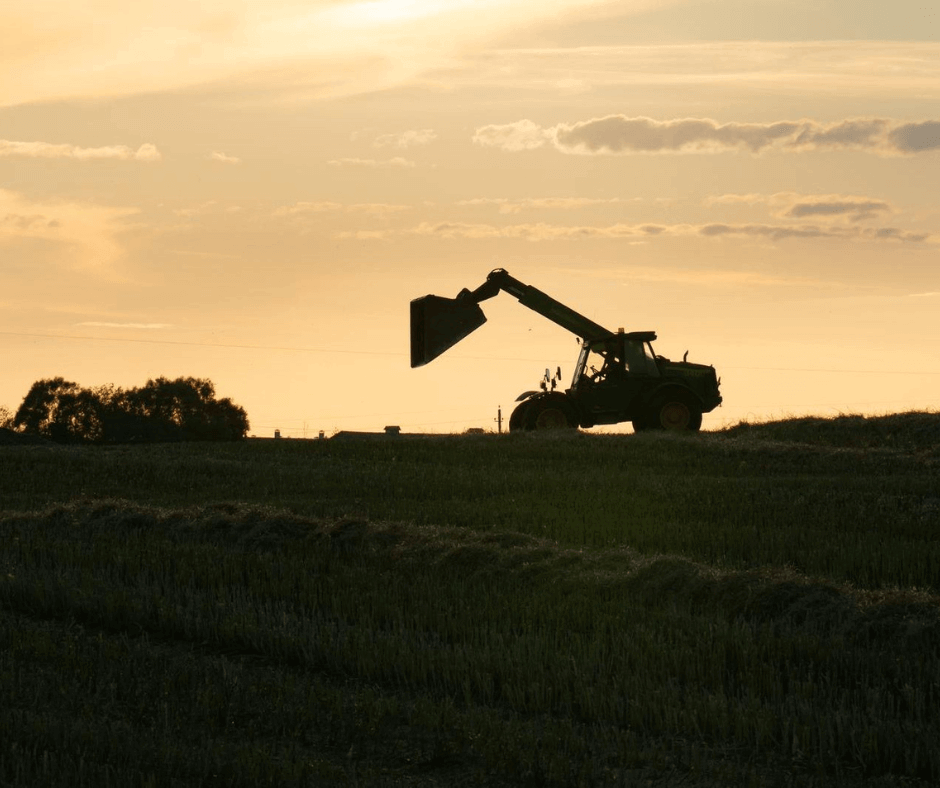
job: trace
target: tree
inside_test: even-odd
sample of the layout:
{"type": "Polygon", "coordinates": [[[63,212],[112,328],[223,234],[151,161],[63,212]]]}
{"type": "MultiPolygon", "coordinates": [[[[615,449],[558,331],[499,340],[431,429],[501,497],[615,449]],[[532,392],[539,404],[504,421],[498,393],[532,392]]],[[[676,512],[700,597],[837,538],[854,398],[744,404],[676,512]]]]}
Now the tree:
{"type": "Polygon", "coordinates": [[[183,377],[173,380],[162,378],[148,381],[144,387],[126,390],[108,385],[89,390],[62,378],[46,379],[34,383],[13,419],[13,425],[25,432],[43,435],[59,442],[113,443],[134,441],[233,440],[245,437],[249,428],[246,412],[227,398],[217,401],[213,383],[206,379],[183,377]]]}
{"type": "Polygon", "coordinates": [[[129,393],[134,403],[134,412],[144,417],[170,439],[195,440],[228,440],[241,438],[246,435],[249,427],[246,412],[228,399],[216,400],[214,384],[209,380],[187,377],[170,380],[161,377],[147,382],[146,386],[129,393]]]}
{"type": "Polygon", "coordinates": [[[16,413],[13,420],[14,428],[30,433],[53,437],[53,432],[58,436],[54,439],[61,439],[65,431],[63,418],[67,418],[67,414],[59,414],[61,397],[77,394],[80,390],[77,384],[59,377],[57,378],[39,380],[33,384],[16,413]]]}

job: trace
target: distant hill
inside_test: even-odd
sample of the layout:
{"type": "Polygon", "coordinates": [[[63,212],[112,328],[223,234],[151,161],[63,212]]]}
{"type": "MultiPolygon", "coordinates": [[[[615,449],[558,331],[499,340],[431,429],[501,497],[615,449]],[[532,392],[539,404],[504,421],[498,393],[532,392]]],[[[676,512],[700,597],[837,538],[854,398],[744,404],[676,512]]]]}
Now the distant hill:
{"type": "Polygon", "coordinates": [[[803,417],[763,423],[741,423],[717,433],[729,437],[751,437],[764,440],[792,442],[843,448],[880,448],[914,452],[937,452],[940,448],[940,412],[911,412],[878,416],[844,415],[829,418],[819,417],[803,417]]]}

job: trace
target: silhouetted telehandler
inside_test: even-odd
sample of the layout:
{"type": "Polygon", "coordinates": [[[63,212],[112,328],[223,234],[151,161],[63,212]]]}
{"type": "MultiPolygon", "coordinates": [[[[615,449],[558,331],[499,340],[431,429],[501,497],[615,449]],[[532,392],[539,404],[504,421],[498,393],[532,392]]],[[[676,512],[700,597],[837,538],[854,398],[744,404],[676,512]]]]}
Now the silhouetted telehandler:
{"type": "Polygon", "coordinates": [[[714,367],[685,361],[676,362],[655,354],[651,343],[657,338],[654,331],[612,332],[535,288],[521,282],[502,269],[494,269],[477,290],[462,290],[455,299],[429,295],[411,301],[411,367],[419,367],[434,359],[487,322],[479,304],[503,290],[517,298],[519,302],[581,338],[581,350],[570,389],[555,390],[561,378],[561,368],[552,376],[547,369],[539,391],[525,391],[515,400],[520,403],[510,416],[510,431],[601,425],[631,421],[635,431],[659,429],[696,431],[701,427],[702,414],[715,409],[722,401],[714,367]]]}

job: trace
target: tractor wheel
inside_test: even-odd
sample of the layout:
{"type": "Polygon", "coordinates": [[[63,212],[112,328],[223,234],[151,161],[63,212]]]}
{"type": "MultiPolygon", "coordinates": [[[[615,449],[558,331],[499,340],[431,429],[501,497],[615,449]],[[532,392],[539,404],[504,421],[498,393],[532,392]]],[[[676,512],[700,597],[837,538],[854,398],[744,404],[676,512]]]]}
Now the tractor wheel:
{"type": "Polygon", "coordinates": [[[540,430],[572,428],[578,426],[570,407],[563,398],[553,397],[534,401],[526,414],[526,427],[530,430],[540,430]]]}
{"type": "Polygon", "coordinates": [[[691,395],[680,392],[673,392],[657,397],[651,410],[651,428],[673,431],[698,431],[702,423],[702,412],[700,406],[691,395]]]}
{"type": "Polygon", "coordinates": [[[526,430],[526,415],[529,407],[532,403],[528,399],[518,405],[513,411],[509,420],[509,432],[526,430]]]}

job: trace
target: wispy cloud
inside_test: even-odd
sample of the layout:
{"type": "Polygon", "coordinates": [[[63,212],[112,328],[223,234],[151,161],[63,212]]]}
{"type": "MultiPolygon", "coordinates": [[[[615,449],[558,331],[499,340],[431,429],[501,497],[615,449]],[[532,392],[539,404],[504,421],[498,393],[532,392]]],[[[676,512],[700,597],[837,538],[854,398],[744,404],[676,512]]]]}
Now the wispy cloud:
{"type": "Polygon", "coordinates": [[[344,158],[327,161],[327,165],[338,167],[386,168],[411,168],[416,166],[414,162],[401,157],[396,157],[386,160],[380,160],[356,158],[344,158]]]}
{"type": "Polygon", "coordinates": [[[764,203],[771,199],[768,195],[757,193],[749,193],[747,194],[728,194],[709,196],[704,202],[705,205],[728,204],[732,205],[739,204],[752,205],[764,203]]]}
{"type": "Polygon", "coordinates": [[[808,225],[786,226],[763,224],[735,224],[713,223],[694,226],[691,234],[707,237],[736,236],[761,237],[776,241],[794,238],[809,238],[878,241],[893,241],[905,243],[922,243],[932,239],[931,234],[913,232],[894,227],[873,228],[852,226],[828,226],[808,225]]]}
{"type": "Polygon", "coordinates": [[[432,129],[415,129],[397,133],[392,133],[380,135],[373,140],[374,147],[390,147],[405,148],[413,146],[427,145],[437,138],[436,132],[432,129]]]}
{"type": "Polygon", "coordinates": [[[320,201],[314,202],[306,201],[302,201],[289,206],[283,206],[276,209],[273,213],[274,216],[293,216],[306,215],[341,210],[344,206],[340,203],[329,201],[320,201]]]}
{"type": "Polygon", "coordinates": [[[585,225],[560,225],[544,223],[530,223],[501,226],[479,223],[440,222],[420,224],[409,231],[414,234],[449,239],[471,239],[506,238],[533,241],[590,239],[616,239],[647,240],[660,237],[694,236],[704,238],[760,238],[776,241],[795,239],[831,239],[855,241],[889,241],[905,243],[920,243],[931,241],[933,237],[927,233],[916,233],[893,227],[870,228],[858,226],[784,225],[753,223],[661,224],[616,224],[603,226],[585,225]]]}
{"type": "Polygon", "coordinates": [[[7,213],[0,216],[0,230],[6,230],[12,233],[18,233],[29,234],[46,230],[54,230],[60,226],[60,221],[43,214],[31,214],[7,213]]]}
{"type": "Polygon", "coordinates": [[[830,194],[826,195],[802,195],[790,192],[781,192],[773,194],[728,194],[709,197],[704,202],[706,206],[723,205],[769,205],[776,217],[786,219],[804,219],[811,218],[821,221],[839,221],[864,222],[895,213],[895,208],[885,200],[863,196],[830,194]]]}
{"type": "MultiPolygon", "coordinates": [[[[340,96],[417,82],[435,69],[452,66],[462,53],[500,39],[513,30],[524,30],[586,7],[602,5],[603,0],[387,0],[241,0],[235,3],[186,3],[181,0],[135,3],[95,0],[93,15],[96,24],[89,24],[89,8],[72,0],[43,0],[40,11],[24,0],[4,4],[4,46],[0,48],[0,106],[43,101],[175,91],[197,85],[256,84],[265,79],[265,90],[251,92],[256,96],[296,96],[301,100],[340,96]]],[[[647,6],[651,0],[628,0],[630,6],[647,6]]]]}
{"type": "Polygon", "coordinates": [[[385,215],[410,210],[411,206],[399,204],[375,203],[356,203],[345,206],[345,209],[350,212],[385,215]]]}
{"type": "Polygon", "coordinates": [[[344,211],[345,212],[375,214],[383,215],[410,210],[411,206],[399,204],[377,203],[358,203],[346,204],[330,201],[321,201],[319,202],[299,202],[292,205],[278,208],[273,212],[273,216],[300,216],[330,212],[344,211]]]}
{"type": "Polygon", "coordinates": [[[218,211],[216,200],[210,200],[198,205],[175,209],[172,211],[174,215],[183,218],[190,219],[218,211]]]}
{"type": "Polygon", "coordinates": [[[860,40],[750,41],[702,41],[693,43],[488,49],[466,55],[460,62],[460,68],[448,72],[452,83],[471,85],[482,90],[512,88],[557,96],[560,91],[633,91],[642,86],[664,91],[684,86],[700,90],[759,90],[764,94],[781,91],[791,95],[795,85],[804,101],[834,95],[870,98],[874,96],[918,98],[935,95],[940,72],[940,43],[933,41],[897,40],[865,41],[860,40]]]}
{"type": "Polygon", "coordinates": [[[546,198],[526,198],[520,199],[498,198],[476,198],[459,201],[458,205],[478,206],[483,205],[497,205],[501,214],[514,214],[531,209],[556,209],[567,210],[599,205],[612,204],[624,202],[621,198],[595,198],[573,197],[565,198],[550,197],[546,198]]]}
{"type": "Polygon", "coordinates": [[[857,150],[883,155],[911,155],[940,149],[940,121],[931,120],[915,123],[905,123],[883,118],[848,119],[826,124],[811,120],[784,120],[768,123],[728,122],[691,118],[660,121],[651,118],[611,115],[573,123],[544,127],[526,119],[507,124],[488,125],[478,128],[472,138],[476,144],[512,152],[536,149],[549,144],[564,153],[590,155],[666,154],[715,153],[744,150],[757,155],[771,148],[792,152],[839,150],[857,150]]]}
{"type": "Polygon", "coordinates": [[[728,269],[679,269],[660,266],[654,267],[630,266],[625,268],[581,269],[574,270],[560,269],[578,276],[593,276],[597,278],[622,280],[630,282],[650,282],[691,285],[697,287],[756,286],[791,287],[806,287],[834,289],[845,288],[844,283],[788,274],[784,276],[776,275],[760,271],[728,269]]]}
{"type": "Polygon", "coordinates": [[[122,329],[136,329],[155,330],[171,328],[173,324],[159,323],[138,323],[130,322],[124,323],[112,322],[84,321],[74,325],[81,327],[92,327],[122,329]]]}
{"type": "Polygon", "coordinates": [[[386,240],[393,234],[389,232],[381,230],[357,230],[355,231],[341,231],[334,234],[335,238],[343,240],[386,240]]]}
{"type": "Polygon", "coordinates": [[[223,164],[232,165],[236,165],[241,164],[242,160],[238,157],[230,156],[222,152],[214,151],[209,156],[210,160],[223,164]]]}
{"type": "Polygon", "coordinates": [[[91,203],[52,201],[36,201],[16,192],[0,189],[0,244],[5,244],[14,249],[23,244],[33,244],[37,239],[61,247],[64,253],[62,257],[68,266],[103,273],[124,253],[118,237],[128,229],[124,220],[140,212],[136,209],[104,206],[91,203]]]}
{"type": "Polygon", "coordinates": [[[30,142],[0,140],[0,157],[13,157],[59,159],[70,159],[83,161],[112,159],[151,162],[161,160],[161,154],[154,144],[147,143],[140,145],[136,150],[124,145],[108,146],[89,148],[68,144],[59,144],[36,141],[30,142]]]}
{"type": "Polygon", "coordinates": [[[885,201],[852,197],[842,198],[834,195],[826,197],[807,197],[795,201],[780,214],[786,218],[803,219],[811,217],[822,219],[837,219],[846,218],[854,222],[867,221],[892,212],[890,204],[885,201]]]}
{"type": "Polygon", "coordinates": [[[512,151],[533,150],[541,147],[552,140],[554,136],[553,128],[544,128],[526,118],[509,124],[497,124],[484,126],[477,129],[473,137],[474,142],[485,147],[496,147],[506,151],[512,151]]]}

